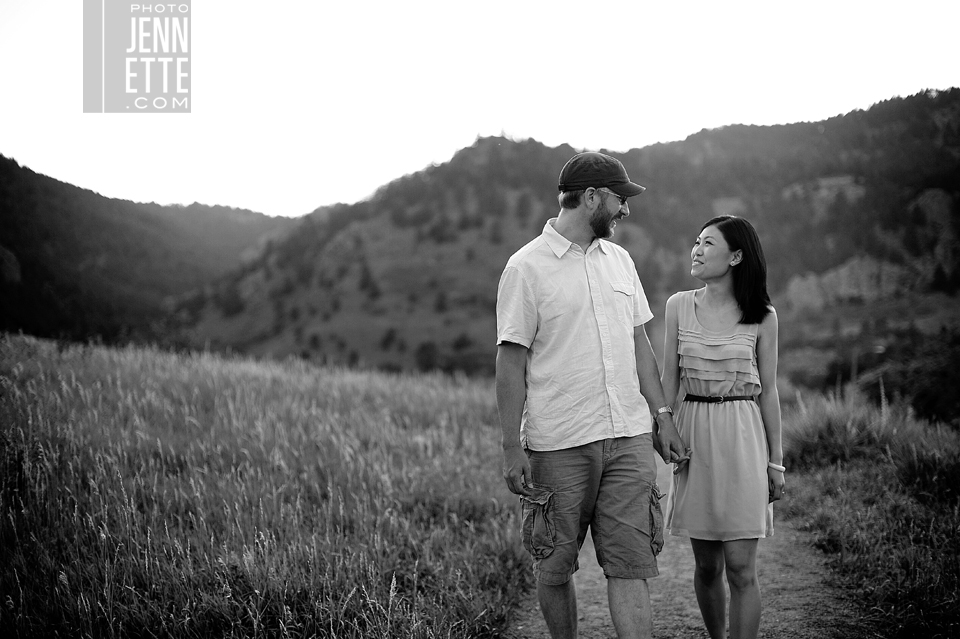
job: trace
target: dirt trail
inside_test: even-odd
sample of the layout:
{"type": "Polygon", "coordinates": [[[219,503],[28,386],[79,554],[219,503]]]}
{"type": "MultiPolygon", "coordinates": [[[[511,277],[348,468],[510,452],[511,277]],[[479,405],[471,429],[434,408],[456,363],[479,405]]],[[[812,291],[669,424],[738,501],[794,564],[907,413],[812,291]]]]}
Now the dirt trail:
{"type": "MultiPolygon", "coordinates": [[[[848,593],[827,583],[828,570],[822,555],[812,547],[810,535],[797,530],[788,523],[775,519],[775,535],[759,542],[758,568],[763,604],[760,637],[770,639],[860,639],[869,636],[857,628],[855,607],[848,593]]],[[[655,638],[707,638],[696,601],[692,581],[694,561],[689,541],[686,537],[668,536],[658,560],[660,576],[649,581],[655,638]]],[[[575,576],[578,600],[580,639],[615,639],[616,635],[608,612],[605,579],[595,557],[589,534],[580,554],[580,569],[575,576]]],[[[511,623],[507,635],[508,639],[550,639],[534,594],[520,608],[511,623]]],[[[661,463],[659,484],[665,488],[669,480],[669,469],[661,463]]]]}

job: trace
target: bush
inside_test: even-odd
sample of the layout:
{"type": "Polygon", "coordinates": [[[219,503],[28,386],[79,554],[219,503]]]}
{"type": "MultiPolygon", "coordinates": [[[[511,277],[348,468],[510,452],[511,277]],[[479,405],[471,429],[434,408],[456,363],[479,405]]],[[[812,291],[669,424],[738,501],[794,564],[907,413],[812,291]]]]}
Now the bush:
{"type": "Polygon", "coordinates": [[[414,356],[418,370],[425,372],[431,371],[437,369],[440,363],[440,352],[438,346],[432,341],[427,341],[420,344],[417,349],[414,356]]]}
{"type": "Polygon", "coordinates": [[[231,283],[222,289],[214,299],[214,301],[225,317],[232,317],[237,315],[244,311],[246,307],[237,287],[236,283],[231,283]]]}
{"type": "Polygon", "coordinates": [[[850,389],[845,398],[830,398],[816,401],[811,407],[801,402],[798,412],[791,416],[790,428],[785,428],[783,433],[785,454],[789,467],[795,469],[814,469],[857,460],[877,460],[883,458],[891,442],[896,440],[898,417],[902,419],[903,408],[878,410],[864,401],[863,396],[856,393],[855,389],[850,389]]]}
{"type": "MultiPolygon", "coordinates": [[[[892,345],[882,353],[868,353],[861,358],[860,363],[864,370],[858,381],[859,386],[878,404],[889,397],[906,399],[922,419],[941,421],[960,426],[960,395],[954,391],[960,387],[960,368],[955,363],[960,360],[960,331],[944,327],[937,335],[926,335],[914,329],[894,334],[892,345]]],[[[849,380],[852,373],[847,356],[833,361],[829,366],[826,380],[828,384],[834,379],[849,380]]]]}
{"type": "Polygon", "coordinates": [[[943,450],[935,449],[918,450],[914,444],[910,446],[910,454],[900,454],[896,460],[897,476],[902,485],[911,491],[914,498],[932,507],[943,506],[949,508],[957,505],[960,500],[960,457],[957,453],[958,447],[955,443],[952,447],[947,447],[943,450]]]}

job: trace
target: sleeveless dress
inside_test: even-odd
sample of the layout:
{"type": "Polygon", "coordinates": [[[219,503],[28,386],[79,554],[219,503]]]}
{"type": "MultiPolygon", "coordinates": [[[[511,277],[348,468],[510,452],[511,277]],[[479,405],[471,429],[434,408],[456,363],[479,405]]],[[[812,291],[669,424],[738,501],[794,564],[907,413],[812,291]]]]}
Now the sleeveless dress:
{"type": "MultiPolygon", "coordinates": [[[[769,499],[767,468],[768,449],[759,406],[755,401],[735,401],[719,403],[683,402],[677,411],[676,424],[685,446],[692,449],[691,459],[684,471],[673,477],[668,499],[665,526],[672,535],[686,534],[695,539],[724,541],[765,537],[773,534],[773,509],[769,499]]],[[[695,291],[678,292],[678,348],[681,386],[685,393],[704,396],[759,395],[761,389],[756,356],[758,324],[737,324],[721,332],[705,330],[696,316],[695,291]]]]}

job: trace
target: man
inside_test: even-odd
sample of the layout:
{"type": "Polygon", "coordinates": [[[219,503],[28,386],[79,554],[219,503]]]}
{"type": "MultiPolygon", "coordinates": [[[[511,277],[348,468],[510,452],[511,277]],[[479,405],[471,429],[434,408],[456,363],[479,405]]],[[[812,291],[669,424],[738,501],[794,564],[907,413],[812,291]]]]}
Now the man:
{"type": "Polygon", "coordinates": [[[669,464],[687,460],[662,391],[657,364],[643,325],[652,318],[633,260],[624,249],[608,241],[619,221],[631,214],[626,200],[646,189],[630,180],[621,162],[605,154],[587,152],[576,155],[565,164],[559,176],[560,214],[546,223],[542,234],[510,257],[500,280],[497,304],[498,343],[496,389],[504,455],[503,472],[509,489],[522,497],[524,545],[533,557],[540,606],[552,638],[577,637],[577,605],[572,575],[578,567],[577,556],[589,526],[607,580],[610,614],[619,637],[651,637],[652,625],[646,579],[658,575],[655,554],[663,540],[651,526],[651,517],[659,516],[654,447],[669,464]],[[650,406],[655,407],[657,430],[650,406]]]}

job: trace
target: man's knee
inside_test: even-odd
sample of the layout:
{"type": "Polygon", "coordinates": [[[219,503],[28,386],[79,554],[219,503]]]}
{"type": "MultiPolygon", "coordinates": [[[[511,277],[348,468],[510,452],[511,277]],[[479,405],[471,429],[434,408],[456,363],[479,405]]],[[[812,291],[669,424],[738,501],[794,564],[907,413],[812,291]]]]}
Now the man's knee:
{"type": "Polygon", "coordinates": [[[608,590],[622,592],[637,593],[641,595],[648,595],[649,591],[647,579],[637,578],[625,578],[607,577],[608,590]]]}

